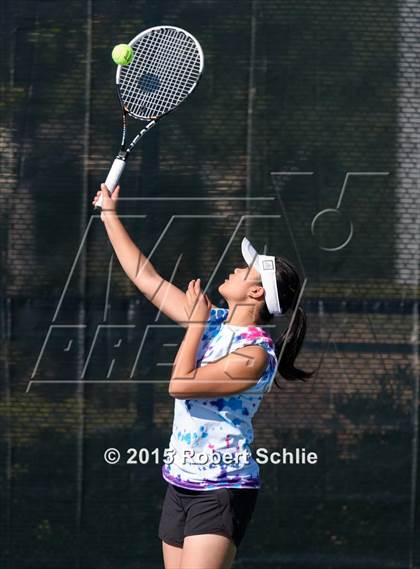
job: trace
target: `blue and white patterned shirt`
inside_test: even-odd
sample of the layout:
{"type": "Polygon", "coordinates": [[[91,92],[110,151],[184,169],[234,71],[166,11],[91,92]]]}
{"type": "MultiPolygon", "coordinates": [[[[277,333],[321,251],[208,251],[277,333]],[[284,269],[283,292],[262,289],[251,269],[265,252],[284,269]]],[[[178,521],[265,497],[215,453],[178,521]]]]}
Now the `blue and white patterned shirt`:
{"type": "Polygon", "coordinates": [[[228,310],[223,308],[212,308],[197,353],[197,368],[219,359],[240,348],[250,345],[260,345],[268,352],[267,365],[260,379],[248,389],[237,394],[206,399],[175,399],[173,427],[169,447],[172,460],[162,466],[162,476],[168,482],[185,488],[201,490],[210,490],[223,487],[240,488],[261,488],[259,466],[252,456],[250,445],[253,440],[253,432],[252,419],[259,407],[264,393],[268,391],[275,376],[277,364],[273,340],[262,327],[254,326],[235,326],[224,322],[228,315],[228,310]]]}

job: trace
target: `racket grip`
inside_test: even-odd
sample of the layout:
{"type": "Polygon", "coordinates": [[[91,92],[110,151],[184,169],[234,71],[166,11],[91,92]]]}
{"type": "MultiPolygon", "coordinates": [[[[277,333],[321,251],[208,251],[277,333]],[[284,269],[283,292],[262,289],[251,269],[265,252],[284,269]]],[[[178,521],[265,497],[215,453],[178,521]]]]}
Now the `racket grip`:
{"type": "MultiPolygon", "coordinates": [[[[110,169],[106,179],[104,183],[107,187],[111,195],[114,190],[118,184],[118,182],[126,165],[126,161],[118,157],[114,161],[110,169]]],[[[103,201],[102,195],[100,195],[95,205],[95,209],[101,209],[103,201]]]]}

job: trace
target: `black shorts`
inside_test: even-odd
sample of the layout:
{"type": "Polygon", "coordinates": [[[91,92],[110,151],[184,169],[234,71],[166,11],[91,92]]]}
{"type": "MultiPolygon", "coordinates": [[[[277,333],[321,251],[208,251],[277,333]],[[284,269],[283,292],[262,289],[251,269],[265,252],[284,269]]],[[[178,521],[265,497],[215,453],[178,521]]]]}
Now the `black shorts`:
{"type": "Polygon", "coordinates": [[[259,489],[225,488],[210,490],[197,490],[187,489],[168,483],[163,505],[159,527],[159,538],[168,544],[180,547],[183,546],[184,537],[208,533],[213,533],[226,536],[232,539],[237,548],[244,537],[245,531],[254,511],[259,489]]]}

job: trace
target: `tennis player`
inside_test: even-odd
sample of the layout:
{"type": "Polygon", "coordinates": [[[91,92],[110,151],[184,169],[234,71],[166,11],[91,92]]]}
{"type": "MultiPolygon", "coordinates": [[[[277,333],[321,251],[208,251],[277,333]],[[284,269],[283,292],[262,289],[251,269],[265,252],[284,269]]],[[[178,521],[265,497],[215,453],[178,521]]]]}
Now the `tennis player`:
{"type": "Polygon", "coordinates": [[[294,362],[301,348],[306,332],[306,318],[303,306],[296,306],[301,286],[299,275],[291,263],[283,257],[259,254],[247,238],[243,237],[241,249],[245,265],[235,269],[217,289],[227,302],[228,309],[214,306],[202,291],[200,279],[191,280],[185,293],[161,277],[151,263],[129,237],[116,212],[119,186],[110,197],[103,183],[93,202],[103,195],[103,206],[101,217],[115,252],[126,274],[146,297],[170,318],[186,328],[185,335],[174,362],[168,391],[175,400],[173,427],[168,449],[168,458],[162,466],[162,475],[167,484],[158,531],[162,544],[165,569],[230,569],[255,508],[261,482],[258,463],[253,459],[250,446],[253,440],[252,420],[265,394],[276,380],[277,373],[287,380],[305,380],[314,374],[295,367],[294,362]],[[291,323],[275,342],[263,327],[277,317],[288,313],[292,314],[291,323]],[[283,347],[283,354],[278,364],[278,358],[283,347]]]}

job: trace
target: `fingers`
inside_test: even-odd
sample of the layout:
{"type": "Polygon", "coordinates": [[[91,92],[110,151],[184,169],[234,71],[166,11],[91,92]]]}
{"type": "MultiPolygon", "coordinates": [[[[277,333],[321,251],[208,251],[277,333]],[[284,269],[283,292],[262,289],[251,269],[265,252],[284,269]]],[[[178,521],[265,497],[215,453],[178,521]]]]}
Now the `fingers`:
{"type": "Polygon", "coordinates": [[[208,299],[207,295],[205,295],[201,289],[201,280],[202,279],[198,278],[190,281],[188,288],[189,292],[197,297],[205,298],[206,303],[208,299]]]}
{"type": "Polygon", "coordinates": [[[187,298],[190,299],[193,297],[197,297],[199,296],[203,298],[204,298],[207,303],[208,299],[207,295],[205,295],[201,289],[201,279],[199,278],[197,279],[192,279],[189,283],[186,292],[187,298]]]}
{"type": "Polygon", "coordinates": [[[112,195],[109,191],[105,183],[101,183],[100,188],[101,189],[97,192],[92,201],[92,204],[95,205],[101,195],[102,195],[103,199],[106,198],[110,198],[114,201],[118,200],[120,190],[120,186],[118,184],[116,187],[112,193],[112,195]]]}
{"type": "Polygon", "coordinates": [[[193,280],[191,280],[188,285],[187,290],[186,292],[187,296],[191,296],[193,288],[193,280]]]}
{"type": "Polygon", "coordinates": [[[195,279],[193,279],[189,282],[188,289],[193,291],[198,292],[200,289],[201,283],[201,279],[199,278],[195,279]]]}
{"type": "Polygon", "coordinates": [[[202,296],[201,285],[201,279],[199,278],[197,279],[192,279],[189,283],[186,294],[188,298],[192,298],[193,297],[197,298],[198,296],[202,296]]]}
{"type": "Polygon", "coordinates": [[[92,204],[95,205],[97,201],[98,200],[101,193],[102,192],[98,191],[97,192],[92,201],[92,204]]]}
{"type": "Polygon", "coordinates": [[[189,311],[190,311],[189,317],[191,316],[193,312],[197,302],[196,281],[197,280],[193,279],[189,282],[186,292],[186,296],[189,307],[189,311]]]}
{"type": "Polygon", "coordinates": [[[206,318],[202,313],[204,306],[209,312],[211,309],[211,302],[207,295],[201,290],[201,279],[197,278],[189,281],[186,291],[186,301],[184,305],[184,310],[188,318],[191,319],[196,310],[199,310],[205,322],[206,318]]]}
{"type": "Polygon", "coordinates": [[[95,205],[101,194],[105,199],[105,197],[109,197],[109,192],[105,184],[102,183],[100,186],[100,190],[97,191],[92,201],[92,204],[95,205]]]}
{"type": "Polygon", "coordinates": [[[189,283],[188,285],[187,292],[190,296],[194,296],[197,294],[196,289],[196,280],[194,279],[192,279],[189,283]]]}
{"type": "Polygon", "coordinates": [[[187,288],[186,293],[186,297],[188,305],[191,306],[192,300],[191,293],[191,289],[192,281],[190,281],[187,288]]]}

